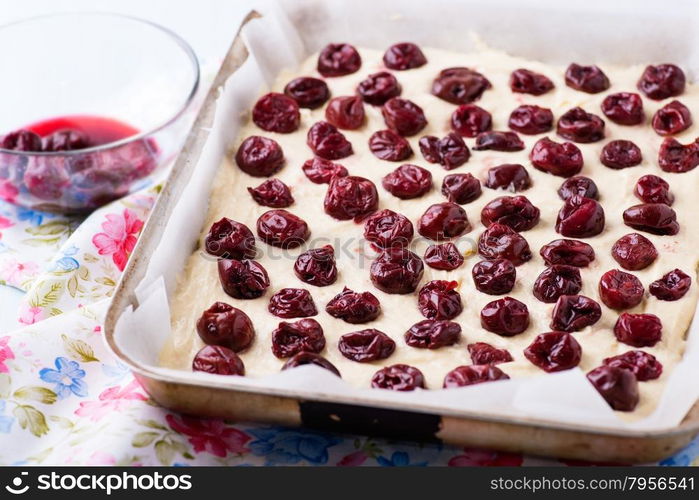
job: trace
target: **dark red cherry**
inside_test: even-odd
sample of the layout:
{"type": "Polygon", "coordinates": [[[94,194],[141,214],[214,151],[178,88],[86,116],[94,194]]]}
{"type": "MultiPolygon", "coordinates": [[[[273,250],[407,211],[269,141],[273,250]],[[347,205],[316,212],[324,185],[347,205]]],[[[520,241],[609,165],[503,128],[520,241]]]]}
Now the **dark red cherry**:
{"type": "Polygon", "coordinates": [[[421,107],[409,100],[398,97],[395,97],[388,100],[382,107],[382,114],[387,127],[392,130],[403,136],[411,136],[416,134],[422,130],[427,124],[427,120],[421,107]]]}
{"type": "Polygon", "coordinates": [[[581,358],[582,350],[581,346],[570,333],[556,331],[539,334],[535,339],[524,351],[525,357],[536,366],[547,372],[554,372],[566,370],[573,368],[579,364],[581,358]]]}
{"type": "Polygon", "coordinates": [[[677,134],[689,128],[692,124],[692,118],[690,110],[681,102],[674,100],[656,111],[652,119],[652,125],[654,130],[661,136],[672,135],[677,134]]]}
{"type": "Polygon", "coordinates": [[[480,255],[489,260],[501,258],[507,259],[517,266],[521,265],[530,260],[532,256],[527,241],[510,227],[496,223],[489,226],[480,236],[478,242],[478,250],[480,255]]]}
{"type": "Polygon", "coordinates": [[[374,295],[369,292],[355,292],[345,286],[343,291],[332,299],[326,306],[326,312],[332,316],[351,324],[360,324],[369,322],[377,318],[381,312],[380,302],[374,295]]]}
{"type": "Polygon", "coordinates": [[[484,206],[481,212],[481,221],[486,227],[494,223],[502,224],[508,226],[517,232],[529,230],[536,226],[539,221],[540,215],[540,210],[536,207],[524,196],[519,195],[517,196],[504,196],[496,198],[484,206]]]}
{"type": "Polygon", "coordinates": [[[319,353],[325,348],[326,342],[322,327],[317,321],[311,318],[305,318],[294,322],[280,322],[278,326],[272,333],[272,352],[276,357],[281,359],[291,357],[301,352],[319,353]]]}
{"type": "Polygon", "coordinates": [[[498,258],[493,260],[486,260],[476,263],[472,269],[472,276],[476,287],[480,292],[492,295],[502,295],[510,292],[515,284],[516,274],[516,267],[507,259],[498,258]]]}
{"type": "Polygon", "coordinates": [[[220,282],[225,293],[234,298],[239,299],[254,299],[263,295],[270,284],[268,275],[264,267],[256,261],[250,260],[236,260],[222,259],[218,261],[218,272],[220,282]]]}
{"type": "Polygon", "coordinates": [[[482,365],[465,366],[467,365],[460,366],[447,373],[443,382],[443,388],[448,389],[462,387],[487,382],[501,380],[508,380],[510,377],[497,367],[489,364],[480,364],[482,365]]]}
{"type": "Polygon", "coordinates": [[[451,320],[460,314],[463,308],[460,295],[456,289],[458,285],[457,281],[435,280],[427,283],[421,288],[418,294],[418,308],[423,316],[429,319],[444,320],[451,320]]]}
{"type": "Polygon", "coordinates": [[[512,92],[529,94],[537,96],[547,93],[554,88],[554,84],[549,78],[542,74],[534,72],[530,70],[521,68],[513,71],[510,76],[509,83],[512,92]]]}
{"type": "Polygon", "coordinates": [[[323,120],[312,125],[307,134],[307,144],[316,155],[327,160],[336,160],[344,158],[353,154],[353,149],[351,144],[339,130],[333,125],[323,120]]]}
{"type": "Polygon", "coordinates": [[[442,70],[432,84],[432,94],[448,102],[455,104],[464,104],[469,103],[480,98],[485,90],[491,88],[490,82],[481,74],[468,68],[462,67],[455,67],[442,70]]]}
{"type": "Polygon", "coordinates": [[[516,299],[509,297],[504,298],[492,301],[485,305],[480,313],[480,318],[481,326],[488,331],[502,336],[509,337],[517,335],[525,331],[529,325],[529,312],[527,306],[516,299]]]}
{"type": "Polygon", "coordinates": [[[192,370],[196,372],[202,372],[221,375],[235,375],[244,376],[245,372],[244,364],[238,355],[233,351],[225,347],[208,345],[197,352],[193,359],[192,370]]]}
{"type": "Polygon", "coordinates": [[[638,278],[631,274],[616,269],[608,271],[600,277],[599,290],[600,297],[603,303],[612,309],[626,309],[634,307],[641,303],[644,293],[644,287],[638,278]]]}
{"type": "Polygon", "coordinates": [[[572,62],[568,67],[565,73],[565,82],[567,86],[577,90],[592,94],[601,92],[608,89],[610,85],[608,78],[600,68],[596,66],[582,66],[572,62]]]}
{"type": "Polygon", "coordinates": [[[679,269],[675,269],[667,273],[657,280],[652,282],[649,287],[650,294],[663,301],[673,301],[678,300],[686,294],[691,285],[691,277],[679,269]]]}
{"type": "Polygon", "coordinates": [[[393,44],[384,54],[383,61],[387,68],[395,70],[407,70],[416,68],[422,66],[428,62],[420,48],[416,44],[407,42],[393,44]]]}
{"type": "Polygon", "coordinates": [[[197,321],[196,328],[199,337],[207,344],[223,346],[237,352],[244,350],[251,344],[255,336],[255,331],[251,320],[243,311],[223,302],[215,302],[205,311],[197,321]]]}
{"type": "Polygon", "coordinates": [[[425,160],[431,163],[439,163],[441,159],[441,155],[439,149],[439,143],[440,139],[435,136],[424,136],[420,138],[419,143],[420,150],[425,160]]]}
{"type": "Polygon", "coordinates": [[[365,115],[362,99],[358,96],[339,96],[331,99],[328,104],[325,110],[325,117],[328,122],[341,129],[355,130],[361,127],[364,123],[365,115]]]}
{"type": "Polygon", "coordinates": [[[283,371],[300,366],[309,365],[314,365],[327,370],[339,377],[341,377],[339,370],[330,362],[318,354],[310,352],[299,352],[287,360],[285,364],[283,365],[281,370],[283,371]]]}
{"type": "Polygon", "coordinates": [[[579,267],[587,267],[595,258],[595,253],[593,248],[588,244],[580,241],[567,239],[557,239],[543,246],[540,250],[540,254],[547,265],[564,264],[579,267]]]}
{"type": "Polygon", "coordinates": [[[629,270],[641,270],[651,265],[658,258],[658,253],[652,242],[645,237],[637,233],[630,233],[618,239],[614,244],[611,251],[612,256],[619,264],[623,268],[629,270]]]}
{"type": "Polygon", "coordinates": [[[310,237],[310,231],[306,222],[292,213],[282,209],[274,209],[266,212],[259,217],[257,223],[257,231],[258,237],[270,245],[282,248],[294,248],[303,244],[310,237]]]}
{"type": "Polygon", "coordinates": [[[675,173],[683,173],[694,169],[699,163],[699,143],[696,141],[687,145],[683,145],[674,138],[668,137],[662,143],[659,150],[658,163],[663,171],[675,173]]]}
{"type": "Polygon", "coordinates": [[[650,65],[646,67],[637,84],[638,89],[651,99],[660,100],[680,95],[684,92],[685,84],[686,80],[685,75],[681,68],[673,64],[662,64],[658,65],[650,65]]]}
{"type": "Polygon", "coordinates": [[[411,391],[420,388],[424,389],[425,385],[424,376],[420,370],[414,367],[403,364],[396,364],[381,369],[372,376],[371,383],[372,388],[393,390],[400,391],[411,391]]]}
{"type": "Polygon", "coordinates": [[[424,265],[418,256],[405,248],[397,247],[390,247],[383,252],[372,264],[370,270],[370,275],[372,283],[380,290],[386,293],[395,294],[405,294],[414,292],[424,272],[424,265]]]}
{"type": "Polygon", "coordinates": [[[552,313],[552,318],[550,326],[553,330],[571,332],[578,331],[594,324],[601,318],[601,306],[595,301],[586,296],[578,295],[561,295],[557,300],[552,313]]]}
{"type": "Polygon", "coordinates": [[[390,99],[401,95],[402,89],[396,78],[391,73],[383,71],[376,73],[370,75],[358,85],[357,92],[366,103],[373,105],[380,106],[390,99]]]}
{"type": "Polygon", "coordinates": [[[579,173],[583,165],[583,158],[580,149],[572,143],[568,142],[561,143],[557,143],[547,138],[543,138],[535,143],[530,153],[530,160],[535,167],[540,170],[555,175],[563,177],[570,177],[579,173]]]}
{"type": "Polygon", "coordinates": [[[402,215],[388,209],[384,209],[370,216],[365,222],[364,237],[379,249],[383,249],[392,246],[400,246],[407,247],[410,243],[414,234],[413,226],[409,219],[402,215]]]}
{"type": "Polygon", "coordinates": [[[395,351],[395,343],[387,334],[375,329],[367,329],[345,334],[341,336],[338,343],[338,347],[343,356],[353,361],[360,362],[368,362],[380,360],[388,358],[395,351]]]}
{"type": "Polygon", "coordinates": [[[587,378],[609,405],[613,409],[617,411],[633,411],[636,407],[639,401],[638,382],[632,371],[624,368],[607,366],[603,365],[594,369],[587,374],[587,378]]]}
{"type": "Polygon", "coordinates": [[[334,283],[337,278],[337,269],[334,254],[334,249],[330,244],[322,247],[308,250],[297,257],[294,267],[294,271],[297,277],[302,281],[308,284],[321,287],[328,286],[334,283]]]}
{"type": "Polygon", "coordinates": [[[330,98],[330,92],[328,86],[323,80],[311,77],[299,77],[289,82],[284,89],[284,93],[296,101],[299,107],[313,109],[320,107],[330,98]]]}
{"type": "Polygon", "coordinates": [[[508,125],[511,129],[523,134],[530,135],[534,135],[544,133],[550,131],[553,126],[553,114],[550,109],[541,107],[534,105],[521,105],[511,112],[508,121],[508,125]]]}
{"type": "Polygon", "coordinates": [[[374,184],[369,180],[362,177],[354,176],[347,176],[345,177],[334,177],[330,182],[324,201],[324,209],[327,214],[339,220],[349,220],[354,218],[359,219],[377,210],[378,206],[378,193],[374,184]]]}
{"type": "Polygon", "coordinates": [[[419,144],[421,152],[426,160],[431,163],[438,163],[443,166],[446,170],[451,170],[460,166],[467,162],[470,157],[470,151],[461,136],[453,132],[451,132],[441,139],[434,136],[425,136],[420,139],[419,144]]]}
{"type": "Polygon", "coordinates": [[[523,150],[526,147],[517,134],[513,132],[493,131],[486,131],[477,135],[476,139],[476,143],[473,149],[478,151],[485,150],[491,150],[505,152],[510,152],[523,150]]]}
{"type": "Polygon", "coordinates": [[[248,191],[254,200],[260,205],[275,208],[284,208],[288,207],[294,203],[294,199],[288,186],[278,179],[269,179],[255,188],[247,187],[248,191]]]}
{"type": "Polygon", "coordinates": [[[525,167],[519,164],[503,164],[498,166],[493,167],[488,170],[485,186],[491,189],[502,189],[514,192],[522,191],[528,189],[531,185],[531,179],[525,167]]]}
{"type": "Polygon", "coordinates": [[[642,154],[640,148],[631,141],[625,140],[614,140],[606,144],[601,151],[600,158],[601,163],[610,168],[617,169],[621,169],[631,167],[638,165],[642,162],[642,154]]]}
{"type": "Polygon", "coordinates": [[[6,134],[0,141],[0,147],[10,150],[32,152],[38,152],[42,151],[42,140],[39,135],[31,131],[23,129],[22,129],[6,134]]]}
{"type": "Polygon", "coordinates": [[[412,155],[412,149],[408,141],[403,137],[392,130],[381,130],[372,134],[369,140],[369,149],[377,158],[388,161],[404,161],[412,155]]]}
{"type": "Polygon", "coordinates": [[[669,185],[665,180],[660,177],[650,174],[641,177],[637,182],[634,191],[635,196],[645,203],[663,203],[669,206],[673,204],[674,200],[674,195],[670,192],[669,185]]]}
{"type": "Polygon", "coordinates": [[[483,342],[477,342],[467,346],[473,365],[492,365],[500,363],[504,363],[513,361],[511,354],[505,349],[500,349],[483,342]]]}
{"type": "Polygon", "coordinates": [[[644,381],[653,380],[659,378],[663,370],[663,365],[651,354],[638,350],[631,350],[619,355],[603,359],[604,365],[612,367],[627,369],[633,372],[638,381],[644,381]]]}
{"type": "Polygon", "coordinates": [[[623,214],[624,223],[628,226],[638,230],[658,235],[674,235],[678,233],[680,229],[679,224],[676,219],[676,214],[674,210],[667,205],[660,203],[648,203],[633,206],[625,210],[623,214]]]}
{"type": "Polygon", "coordinates": [[[24,172],[23,181],[28,191],[34,196],[43,200],[58,200],[64,195],[64,191],[70,186],[71,182],[69,174],[66,170],[61,160],[48,157],[38,157],[33,159],[28,164],[24,172]]]}
{"type": "Polygon", "coordinates": [[[252,121],[259,127],[266,131],[281,133],[291,133],[298,129],[300,122],[300,117],[299,106],[295,100],[281,93],[268,93],[260,98],[255,105],[252,112],[252,121]]]}
{"type": "Polygon", "coordinates": [[[423,213],[418,222],[418,233],[425,237],[437,241],[442,241],[451,239],[462,235],[470,231],[471,227],[464,209],[454,203],[446,202],[432,205],[423,213]]]}
{"type": "Polygon", "coordinates": [[[319,53],[317,64],[317,70],[323,77],[335,77],[348,75],[358,71],[361,66],[362,62],[361,58],[357,50],[351,45],[343,43],[330,43],[319,53]]]}
{"type": "Polygon", "coordinates": [[[622,125],[636,125],[642,123],[644,119],[643,103],[641,98],[637,93],[620,92],[606,96],[602,103],[601,108],[605,116],[615,123],[622,125]]]}
{"type": "Polygon", "coordinates": [[[599,194],[597,186],[593,180],[584,176],[574,176],[565,180],[561,185],[558,191],[559,197],[564,201],[576,195],[596,200],[599,198],[599,194]]]}
{"type": "Polygon", "coordinates": [[[425,252],[424,256],[424,260],[427,265],[435,269],[450,271],[460,267],[464,262],[464,257],[458,249],[452,242],[435,245],[430,245],[425,252]]]}
{"type": "Polygon", "coordinates": [[[213,223],[204,241],[205,250],[208,254],[227,259],[237,259],[237,260],[254,258],[256,254],[255,239],[253,234],[248,227],[243,224],[224,217],[217,222],[213,223]]]}
{"type": "Polygon", "coordinates": [[[453,130],[464,137],[476,137],[479,133],[490,130],[492,126],[492,118],[489,112],[473,104],[465,104],[458,107],[453,113],[451,118],[451,122],[453,130]]]}
{"type": "Polygon", "coordinates": [[[555,228],[557,232],[567,237],[578,238],[583,238],[595,236],[599,234],[603,231],[605,224],[605,216],[603,208],[597,201],[577,195],[575,195],[566,200],[558,215],[555,228]]]}
{"type": "Polygon", "coordinates": [[[555,303],[561,295],[575,295],[582,289],[582,281],[579,269],[575,266],[559,265],[552,265],[544,270],[537,278],[533,287],[533,294],[539,300],[546,303],[555,303]]]}
{"type": "Polygon", "coordinates": [[[652,314],[640,313],[642,314],[634,314],[625,312],[620,314],[618,319],[614,327],[614,334],[619,341],[634,347],[651,347],[661,340],[662,334],[662,324],[659,318],[652,314]]]}
{"type": "Polygon", "coordinates": [[[409,164],[405,164],[397,168],[382,179],[382,186],[390,193],[400,199],[410,199],[420,197],[429,191],[432,186],[432,174],[427,170],[418,166],[409,164]]]}
{"type": "Polygon", "coordinates": [[[447,346],[453,345],[459,341],[461,333],[461,328],[459,324],[451,321],[441,320],[423,320],[411,326],[404,336],[407,345],[417,348],[436,349],[447,346]]]}
{"type": "Polygon", "coordinates": [[[451,174],[444,177],[441,190],[442,194],[446,196],[449,202],[461,205],[469,203],[479,198],[482,192],[481,188],[480,181],[470,173],[462,174],[451,174]]]}
{"type": "Polygon", "coordinates": [[[605,124],[603,120],[596,115],[587,112],[578,106],[562,114],[557,123],[557,134],[565,139],[580,143],[587,143],[596,142],[604,138],[604,130],[605,124]]]}
{"type": "Polygon", "coordinates": [[[274,294],[270,299],[268,307],[269,312],[277,317],[286,318],[300,318],[318,315],[318,312],[312,297],[308,290],[293,288],[283,288],[274,294]]]}
{"type": "Polygon", "coordinates": [[[317,184],[328,184],[334,176],[343,177],[348,175],[347,169],[343,166],[324,159],[316,157],[305,162],[302,169],[308,179],[317,184]]]}
{"type": "Polygon", "coordinates": [[[69,129],[63,129],[55,132],[43,139],[43,145],[42,149],[45,151],[70,151],[84,149],[92,146],[87,135],[77,130],[69,129]]]}
{"type": "Polygon", "coordinates": [[[284,163],[284,155],[280,145],[275,141],[271,139],[259,136],[250,136],[243,141],[237,151],[235,158],[236,162],[240,169],[252,176],[259,177],[268,177],[274,174],[281,169],[284,163]]]}

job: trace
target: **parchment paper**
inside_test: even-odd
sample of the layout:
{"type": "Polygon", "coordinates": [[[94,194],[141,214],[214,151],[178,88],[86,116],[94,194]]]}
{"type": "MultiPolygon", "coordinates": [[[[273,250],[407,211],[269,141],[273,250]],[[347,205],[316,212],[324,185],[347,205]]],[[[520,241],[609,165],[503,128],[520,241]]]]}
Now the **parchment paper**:
{"type": "Polygon", "coordinates": [[[410,40],[428,46],[466,51],[475,50],[470,31],[490,46],[518,55],[550,62],[589,61],[599,63],[675,62],[683,66],[692,80],[699,66],[694,33],[698,24],[695,10],[690,2],[677,2],[674,9],[655,9],[640,2],[571,2],[535,1],[524,7],[521,2],[504,0],[484,2],[414,1],[386,1],[362,2],[292,0],[265,4],[258,9],[264,16],[246,25],[242,34],[251,54],[246,62],[228,81],[218,101],[214,127],[194,174],[171,215],[160,244],[137,291],[139,308],[124,312],[116,328],[116,340],[120,348],[132,358],[163,374],[258,390],[287,388],[298,394],[331,400],[340,396],[361,398],[366,404],[395,405],[445,414],[473,411],[492,416],[514,416],[610,429],[662,430],[677,426],[699,396],[699,323],[695,317],[691,325],[684,360],[674,368],[657,409],[649,417],[630,423],[619,419],[578,369],[531,378],[478,385],[445,391],[439,390],[404,393],[353,388],[321,368],[309,366],[258,379],[235,377],[228,379],[205,374],[180,372],[157,367],[158,352],[170,334],[168,294],[175,292],[176,280],[201,231],[206,212],[211,182],[230,141],[234,140],[248,110],[280,70],[295,67],[300,61],[330,41],[341,40],[363,46],[381,48],[391,41],[410,40]]]}

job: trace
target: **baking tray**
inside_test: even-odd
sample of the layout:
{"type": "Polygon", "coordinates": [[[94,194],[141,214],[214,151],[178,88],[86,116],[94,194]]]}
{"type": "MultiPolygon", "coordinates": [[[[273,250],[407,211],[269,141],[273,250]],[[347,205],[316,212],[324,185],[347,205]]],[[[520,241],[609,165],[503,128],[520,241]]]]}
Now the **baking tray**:
{"type": "MultiPolygon", "coordinates": [[[[184,413],[246,421],[258,421],[284,425],[305,426],[335,432],[346,432],[425,441],[441,441],[466,446],[492,448],[506,451],[573,459],[635,463],[659,460],[676,452],[690,442],[699,432],[699,403],[695,404],[677,427],[661,431],[612,430],[518,417],[492,417],[465,410],[436,413],[417,405],[399,405],[391,401],[379,403],[356,397],[330,397],[322,392],[240,386],[228,381],[224,386],[213,380],[192,380],[188,372],[160,373],[122,351],[114,336],[118,319],[128,308],[138,308],[138,290],[163,234],[166,224],[180,195],[190,181],[213,124],[219,90],[233,73],[243,65],[249,54],[239,31],[226,55],[189,135],[137,244],[108,311],[105,324],[105,339],[112,351],[133,370],[136,377],[155,401],[167,408],[184,413]]],[[[243,20],[243,26],[261,14],[252,12],[243,20]]],[[[197,242],[192,241],[190,246],[184,245],[190,252],[197,242]]]]}

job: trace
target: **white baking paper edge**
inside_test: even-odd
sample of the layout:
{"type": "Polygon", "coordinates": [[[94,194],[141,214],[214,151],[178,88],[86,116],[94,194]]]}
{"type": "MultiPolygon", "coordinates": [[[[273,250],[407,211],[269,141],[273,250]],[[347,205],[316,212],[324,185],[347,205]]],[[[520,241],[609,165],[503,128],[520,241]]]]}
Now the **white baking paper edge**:
{"type": "MultiPolygon", "coordinates": [[[[308,55],[331,41],[345,41],[361,46],[381,48],[394,41],[409,40],[425,45],[465,51],[474,50],[469,32],[474,32],[489,46],[518,55],[548,62],[591,61],[602,63],[676,62],[683,66],[691,78],[698,74],[699,64],[693,36],[699,26],[692,2],[677,2],[672,9],[657,9],[636,1],[597,1],[573,2],[535,1],[522,8],[522,2],[502,0],[453,2],[436,0],[361,2],[290,0],[260,5],[263,18],[251,21],[242,32],[251,55],[221,90],[214,126],[194,174],[173,212],[144,278],[137,290],[139,308],[123,312],[115,331],[115,341],[126,355],[157,373],[181,378],[185,372],[157,367],[158,353],[171,332],[167,294],[174,291],[176,279],[193,247],[182,242],[196,242],[203,225],[211,183],[228,143],[236,138],[243,117],[281,69],[293,68],[308,55]]],[[[222,377],[199,373],[185,373],[188,380],[255,389],[285,389],[330,400],[342,396],[370,402],[446,414],[466,411],[494,417],[518,417],[614,430],[630,429],[656,431],[677,427],[699,396],[699,320],[694,316],[683,360],[674,368],[657,409],[650,416],[631,423],[620,420],[578,369],[538,377],[497,382],[449,390],[399,392],[353,388],[328,372],[312,365],[262,378],[222,377]]]]}

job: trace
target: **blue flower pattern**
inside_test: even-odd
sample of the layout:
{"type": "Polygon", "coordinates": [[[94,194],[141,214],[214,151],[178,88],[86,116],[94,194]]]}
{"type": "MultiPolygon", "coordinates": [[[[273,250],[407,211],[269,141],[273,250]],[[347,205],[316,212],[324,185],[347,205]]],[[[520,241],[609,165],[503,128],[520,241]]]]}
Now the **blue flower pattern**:
{"type": "Polygon", "coordinates": [[[48,269],[48,271],[53,272],[69,272],[79,268],[81,264],[73,256],[77,254],[80,250],[74,245],[70,245],[62,254],[62,256],[57,259],[48,269]]]}
{"type": "Polygon", "coordinates": [[[79,364],[64,357],[58,357],[55,361],[55,365],[56,369],[46,368],[39,371],[40,378],[45,382],[55,384],[55,391],[59,399],[64,399],[73,394],[79,397],[85,397],[88,393],[88,389],[84,379],[86,372],[80,368],[79,364]]]}
{"type": "Polygon", "coordinates": [[[248,445],[254,455],[265,457],[266,465],[295,464],[304,461],[313,464],[324,464],[329,460],[328,448],[338,444],[343,440],[335,436],[328,434],[274,427],[264,427],[260,428],[252,428],[245,431],[257,438],[248,445]]]}
{"type": "Polygon", "coordinates": [[[1,399],[0,400],[0,433],[8,433],[11,431],[12,425],[15,419],[13,417],[5,415],[6,405],[6,401],[1,399]]]}
{"type": "Polygon", "coordinates": [[[677,453],[673,456],[659,462],[658,465],[665,466],[691,466],[693,462],[699,455],[699,439],[694,439],[687,447],[677,453]]]}
{"type": "Polygon", "coordinates": [[[25,221],[33,225],[38,226],[43,223],[44,218],[50,218],[54,217],[54,214],[42,212],[18,206],[16,209],[16,218],[20,221],[25,221]]]}
{"type": "Polygon", "coordinates": [[[390,459],[382,456],[377,457],[377,462],[380,466],[385,467],[405,467],[409,466],[416,467],[425,467],[427,464],[427,462],[410,463],[409,455],[405,452],[401,451],[396,451],[391,455],[390,459]]]}

